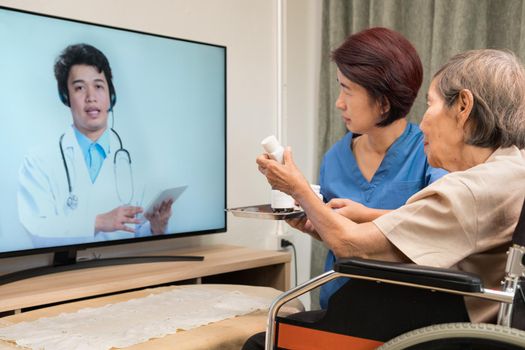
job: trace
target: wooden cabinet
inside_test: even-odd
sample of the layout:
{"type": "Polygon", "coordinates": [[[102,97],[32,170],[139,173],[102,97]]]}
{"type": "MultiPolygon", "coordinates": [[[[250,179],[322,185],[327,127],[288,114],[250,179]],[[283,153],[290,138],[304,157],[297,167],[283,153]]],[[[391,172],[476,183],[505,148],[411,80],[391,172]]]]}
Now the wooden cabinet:
{"type": "Polygon", "coordinates": [[[109,294],[155,286],[182,283],[207,283],[240,284],[272,287],[281,290],[289,290],[291,253],[284,251],[271,251],[224,245],[217,245],[156,252],[159,255],[200,255],[205,257],[203,261],[160,262],[139,264],[108,266],[68,271],[41,276],[15,282],[0,286],[0,313],[25,311],[24,309],[109,294]]]}

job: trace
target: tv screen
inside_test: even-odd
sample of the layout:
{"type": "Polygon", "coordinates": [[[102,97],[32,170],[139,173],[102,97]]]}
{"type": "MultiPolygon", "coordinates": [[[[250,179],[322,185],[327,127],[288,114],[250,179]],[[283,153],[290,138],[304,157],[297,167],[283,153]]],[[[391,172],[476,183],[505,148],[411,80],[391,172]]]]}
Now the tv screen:
{"type": "Polygon", "coordinates": [[[226,231],[226,48],[222,46],[47,16],[0,7],[0,92],[2,127],[0,131],[0,156],[2,167],[0,174],[0,257],[86,247],[226,231]]]}

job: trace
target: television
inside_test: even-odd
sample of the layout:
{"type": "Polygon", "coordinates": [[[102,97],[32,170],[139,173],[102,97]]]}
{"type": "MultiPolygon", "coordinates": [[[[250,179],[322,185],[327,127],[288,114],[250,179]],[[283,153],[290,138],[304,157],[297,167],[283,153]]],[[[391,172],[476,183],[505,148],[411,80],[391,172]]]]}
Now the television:
{"type": "Polygon", "coordinates": [[[2,164],[0,175],[0,258],[54,252],[56,266],[76,262],[76,251],[94,247],[216,233],[226,231],[226,47],[219,45],[39,14],[0,6],[0,93],[2,125],[0,132],[0,157],[2,164]],[[102,61],[105,56],[109,69],[93,63],[102,61]]]}

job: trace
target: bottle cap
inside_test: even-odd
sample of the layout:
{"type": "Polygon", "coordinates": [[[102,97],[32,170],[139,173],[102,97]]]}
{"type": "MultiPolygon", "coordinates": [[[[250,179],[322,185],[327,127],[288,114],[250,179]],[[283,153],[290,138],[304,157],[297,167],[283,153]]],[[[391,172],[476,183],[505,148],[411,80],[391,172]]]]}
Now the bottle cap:
{"type": "Polygon", "coordinates": [[[320,185],[314,184],[310,184],[311,188],[315,194],[316,194],[319,199],[323,200],[323,196],[320,191],[321,190],[320,185]]]}
{"type": "Polygon", "coordinates": [[[262,140],[261,144],[265,151],[269,153],[273,153],[277,151],[281,148],[282,148],[279,142],[275,136],[271,135],[262,140]]]}
{"type": "Polygon", "coordinates": [[[311,187],[313,191],[317,194],[321,193],[320,192],[320,185],[314,184],[310,184],[311,187]]]}

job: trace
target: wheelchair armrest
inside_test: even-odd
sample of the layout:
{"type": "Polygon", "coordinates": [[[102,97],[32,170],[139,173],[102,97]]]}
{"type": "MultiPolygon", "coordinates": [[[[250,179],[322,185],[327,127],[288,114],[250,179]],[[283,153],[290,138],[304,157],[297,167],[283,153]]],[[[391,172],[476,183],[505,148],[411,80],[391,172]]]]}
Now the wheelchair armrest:
{"type": "Polygon", "coordinates": [[[421,285],[461,292],[474,293],[478,293],[483,292],[483,284],[479,276],[474,274],[441,268],[437,268],[412,264],[397,263],[355,258],[349,259],[341,259],[337,260],[334,266],[334,271],[345,274],[356,276],[370,277],[380,279],[408,283],[415,285],[421,285]]]}

